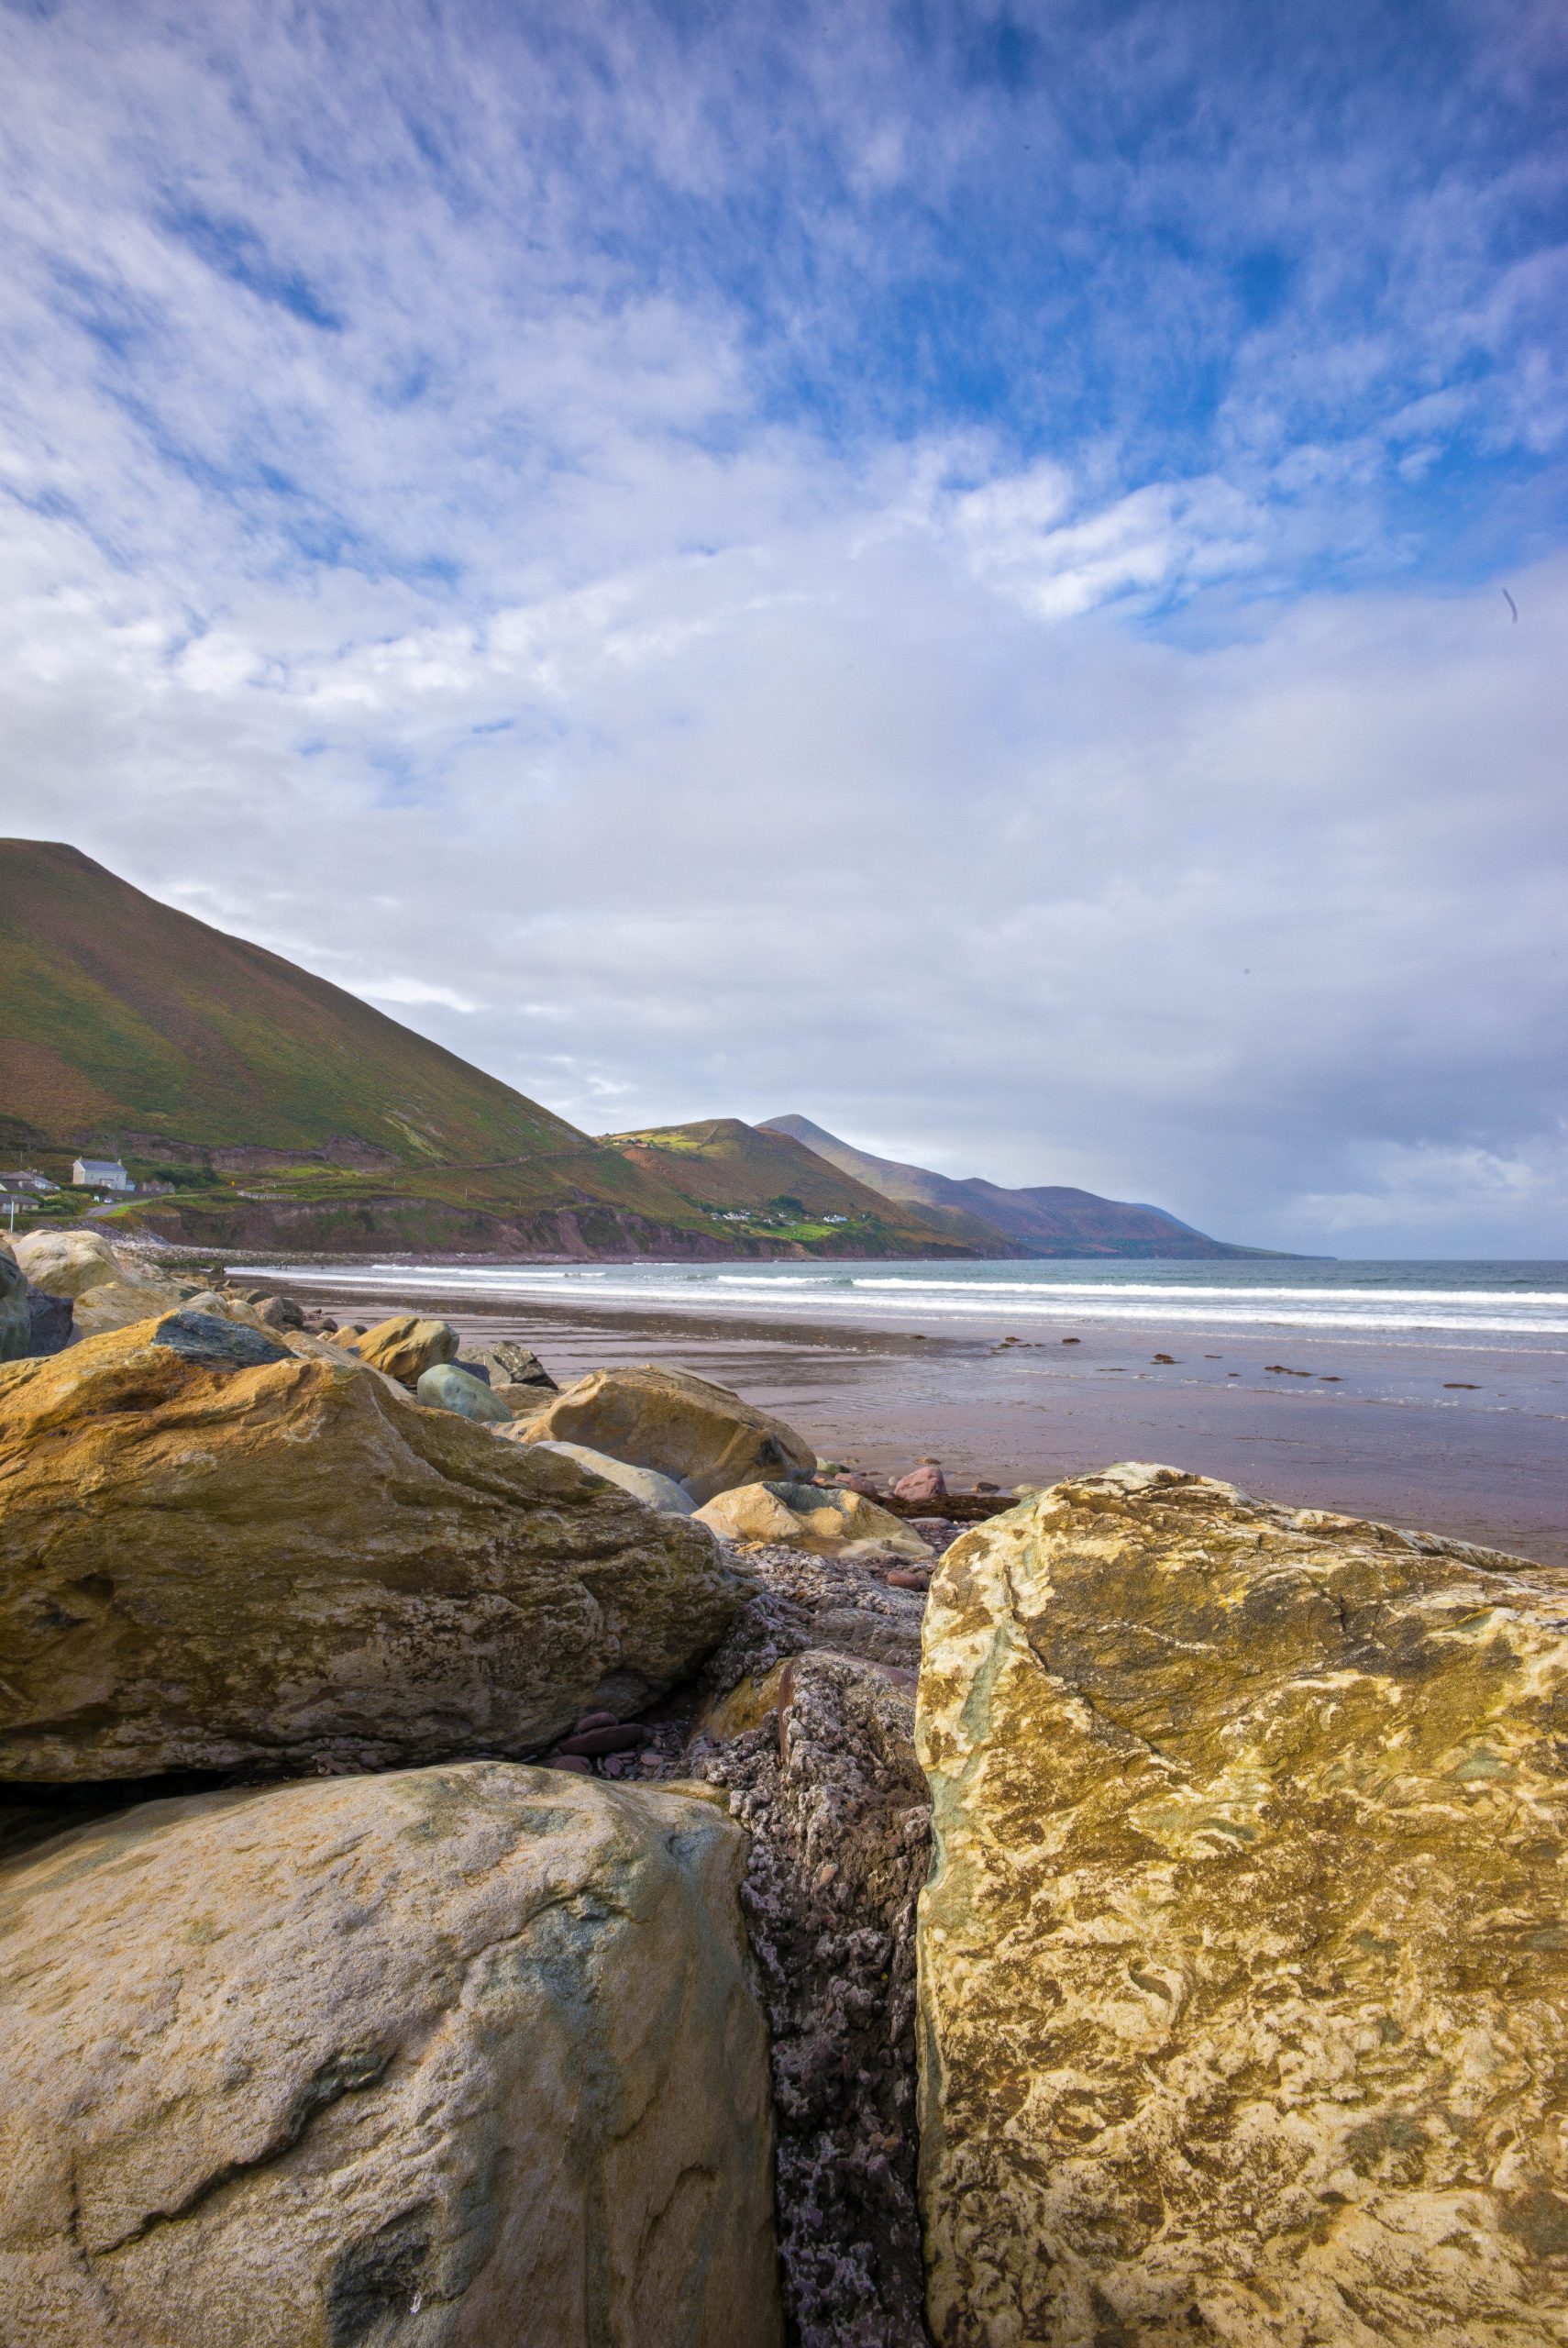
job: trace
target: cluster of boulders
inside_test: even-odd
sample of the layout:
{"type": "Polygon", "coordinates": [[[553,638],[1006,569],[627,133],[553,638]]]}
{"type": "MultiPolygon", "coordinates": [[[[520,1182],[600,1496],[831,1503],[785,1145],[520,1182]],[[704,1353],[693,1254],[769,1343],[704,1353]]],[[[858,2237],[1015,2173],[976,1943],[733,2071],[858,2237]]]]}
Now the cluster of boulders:
{"type": "Polygon", "coordinates": [[[1311,2348],[1450,2338],[1498,2348],[1568,2341],[1568,1576],[1463,1545],[1264,1502],[1176,1469],[1125,1466],[1020,1496],[949,1493],[932,1460],[889,1486],[818,1461],[795,1432],[719,1385],[655,1363],[556,1385],[523,1346],[469,1347],[432,1318],[349,1327],[211,1271],[188,1280],[86,1234],[0,1256],[6,1293],[66,1302],[66,1337],[0,1364],[0,2341],[8,2348],[329,2348],[602,2342],[609,2348],[1311,2348]]]}

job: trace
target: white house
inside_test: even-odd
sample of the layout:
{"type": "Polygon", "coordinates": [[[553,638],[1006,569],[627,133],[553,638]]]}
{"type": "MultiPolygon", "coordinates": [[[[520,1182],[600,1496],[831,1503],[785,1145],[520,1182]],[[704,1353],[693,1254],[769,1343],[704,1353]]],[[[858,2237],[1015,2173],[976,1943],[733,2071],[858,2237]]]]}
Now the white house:
{"type": "Polygon", "coordinates": [[[73,1161],[72,1178],[73,1186],[128,1192],[134,1191],[136,1185],[123,1164],[116,1160],[101,1160],[78,1157],[73,1161]]]}

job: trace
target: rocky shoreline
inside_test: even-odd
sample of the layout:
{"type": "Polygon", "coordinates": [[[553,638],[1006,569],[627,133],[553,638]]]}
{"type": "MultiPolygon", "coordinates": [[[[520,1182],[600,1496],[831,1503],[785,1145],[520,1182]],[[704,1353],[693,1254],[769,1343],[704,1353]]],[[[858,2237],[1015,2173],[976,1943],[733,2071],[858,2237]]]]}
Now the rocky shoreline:
{"type": "Polygon", "coordinates": [[[885,1480],[818,1460],[793,1428],[712,1381],[652,1364],[557,1382],[523,1346],[469,1347],[443,1322],[397,1314],[369,1328],[76,1233],[0,1255],[0,1603],[6,1658],[0,1695],[0,2342],[46,2348],[350,2348],[350,2343],[801,2343],[801,2348],[1419,2342],[1436,2332],[1499,2348],[1568,2339],[1568,1935],[1562,1929],[1568,1575],[1473,1546],[1262,1501],[1176,1469],[1125,1466],[1038,1490],[952,1492],[933,1460],[885,1480]]]}

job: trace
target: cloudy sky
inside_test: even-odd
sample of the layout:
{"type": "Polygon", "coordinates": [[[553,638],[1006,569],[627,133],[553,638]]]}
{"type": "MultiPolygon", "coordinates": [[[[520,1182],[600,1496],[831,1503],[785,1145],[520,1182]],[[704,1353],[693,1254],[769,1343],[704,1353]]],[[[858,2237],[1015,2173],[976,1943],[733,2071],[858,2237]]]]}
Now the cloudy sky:
{"type": "Polygon", "coordinates": [[[1006,1181],[1077,1181],[1254,1241],[1352,1254],[1568,1254],[1568,17],[1557,0],[0,0],[3,828],[73,841],[140,885],[357,991],[589,1128],[796,1109],[871,1147],[1006,1181]]]}

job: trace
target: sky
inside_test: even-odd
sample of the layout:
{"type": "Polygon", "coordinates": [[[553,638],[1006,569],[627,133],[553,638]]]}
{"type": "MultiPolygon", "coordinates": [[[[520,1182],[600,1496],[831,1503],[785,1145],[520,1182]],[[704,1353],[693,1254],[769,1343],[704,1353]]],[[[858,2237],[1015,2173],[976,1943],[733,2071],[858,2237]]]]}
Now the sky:
{"type": "Polygon", "coordinates": [[[1005,1182],[1068,1182],[1161,1205],[1225,1237],[1341,1255],[1568,1256],[1568,14],[1556,0],[855,0],[722,6],[635,0],[0,1],[0,830],[72,841],[147,891],[331,978],[591,1130],[800,1112],[867,1148],[1005,1182]]]}

